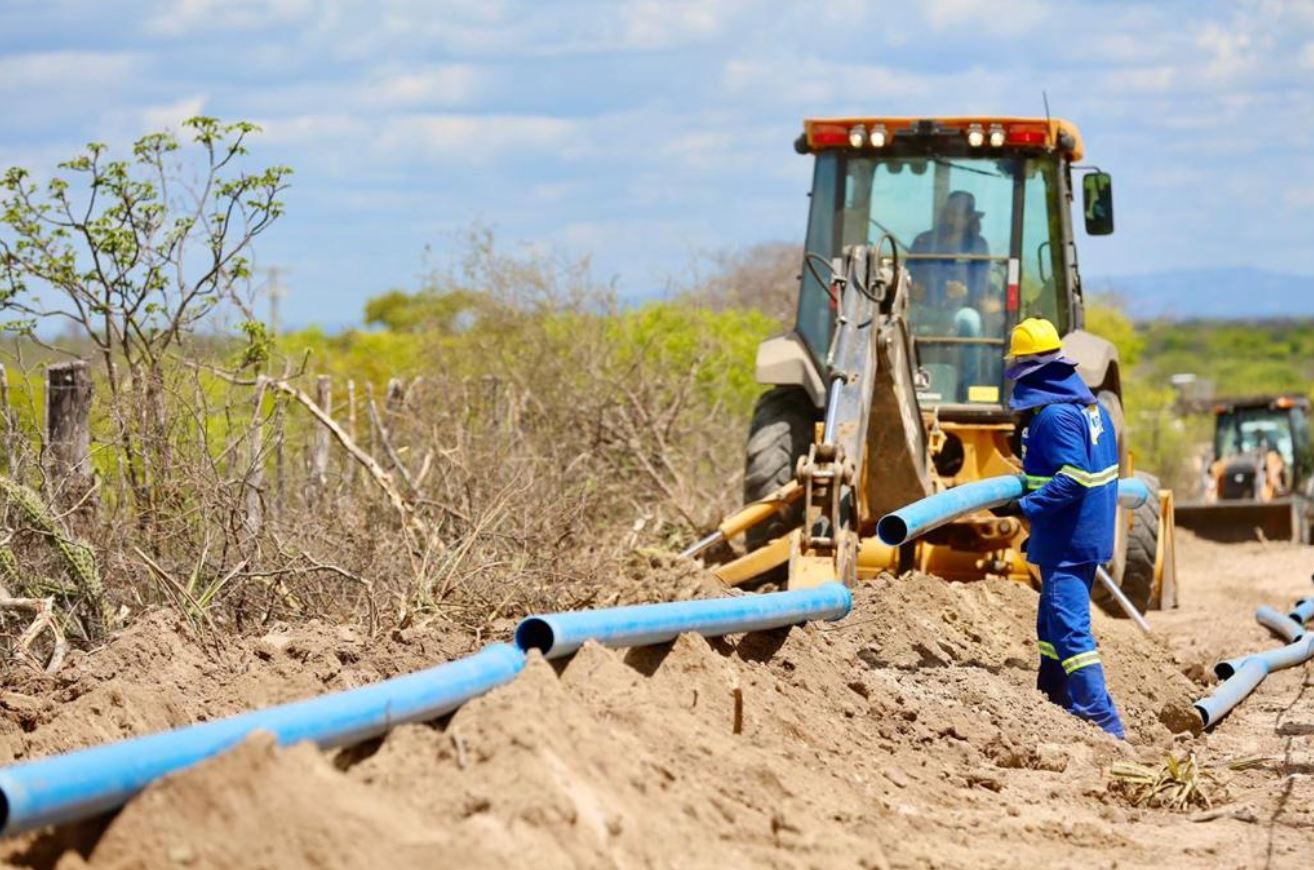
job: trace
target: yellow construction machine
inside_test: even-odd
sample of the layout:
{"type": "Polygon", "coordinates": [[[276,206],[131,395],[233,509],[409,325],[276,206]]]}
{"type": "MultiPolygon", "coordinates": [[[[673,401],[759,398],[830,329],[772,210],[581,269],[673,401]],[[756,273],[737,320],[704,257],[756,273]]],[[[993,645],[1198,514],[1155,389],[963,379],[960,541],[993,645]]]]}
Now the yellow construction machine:
{"type": "MultiPolygon", "coordinates": [[[[931,493],[987,477],[1019,472],[1017,417],[1008,408],[1009,385],[1003,375],[1006,339],[1013,325],[1027,316],[1046,317],[1064,334],[1064,349],[1118,426],[1124,476],[1133,473],[1122,430],[1121,372],[1116,347],[1086,330],[1071,218],[1073,164],[1082,159],[1082,139],[1074,124],[1056,119],[981,117],[933,118],[856,117],[806,120],[795,150],[815,156],[796,324],[789,333],[764,342],[757,355],[756,378],[769,387],[756,406],[747,443],[745,507],[685,553],[697,556],[719,541],[745,535],[745,554],[714,568],[725,581],[738,584],[774,579],[796,588],[838,578],[849,584],[885,571],[922,570],[955,581],[995,575],[1032,583],[1037,577],[1025,560],[1026,522],[982,512],[943,526],[920,540],[892,549],[873,534],[880,516],[931,493]]],[[[1122,510],[1112,574],[1140,610],[1175,604],[1171,495],[1149,481],[1154,498],[1135,511],[1122,510]]],[[[1093,168],[1081,178],[1086,232],[1104,236],[1114,229],[1110,175],[1093,168]]]]}
{"type": "Polygon", "coordinates": [[[1284,394],[1215,400],[1212,408],[1215,424],[1213,454],[1205,473],[1203,500],[1179,506],[1181,525],[1202,536],[1225,542],[1262,539],[1310,543],[1314,528],[1314,450],[1310,430],[1310,400],[1305,395],[1284,394]]]}

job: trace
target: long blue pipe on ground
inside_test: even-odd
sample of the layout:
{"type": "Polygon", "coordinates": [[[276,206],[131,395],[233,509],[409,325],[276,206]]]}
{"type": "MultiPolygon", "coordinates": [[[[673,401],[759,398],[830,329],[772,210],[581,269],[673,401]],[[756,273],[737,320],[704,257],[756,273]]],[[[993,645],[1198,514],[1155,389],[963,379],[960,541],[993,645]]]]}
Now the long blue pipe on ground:
{"type": "MultiPolygon", "coordinates": [[[[898,546],[943,525],[975,512],[995,507],[1022,496],[1026,492],[1023,478],[1019,475],[1004,475],[963,484],[926,497],[882,517],[877,524],[877,536],[888,546],[898,546]]],[[[1118,501],[1121,506],[1131,508],[1140,507],[1151,495],[1143,480],[1132,477],[1118,480],[1118,501]]]]}
{"type": "Polygon", "coordinates": [[[715,636],[767,630],[819,619],[838,620],[849,613],[853,601],[849,590],[843,583],[831,582],[813,588],[761,594],[748,594],[733,597],[538,615],[525,618],[516,629],[515,642],[523,651],[537,649],[548,659],[572,654],[590,639],[611,647],[643,646],[669,641],[686,632],[715,636]]]}
{"type": "Polygon", "coordinates": [[[223,752],[257,731],[272,732],[281,746],[309,740],[324,748],[356,744],[404,723],[430,720],[451,712],[467,700],[507,682],[523,669],[526,657],[519,647],[498,643],[468,657],[425,670],[355,689],[169,731],[122,741],[0,769],[0,836],[51,825],[75,821],[118,807],[157,778],[223,752]]]}
{"type": "Polygon", "coordinates": [[[1290,642],[1281,647],[1223,661],[1215,665],[1214,672],[1222,681],[1212,695],[1196,702],[1194,706],[1201,716],[1205,727],[1215,724],[1247,696],[1272,672],[1304,663],[1314,657],[1314,633],[1308,633],[1300,623],[1268,606],[1261,606],[1256,613],[1256,620],[1290,642]]]}

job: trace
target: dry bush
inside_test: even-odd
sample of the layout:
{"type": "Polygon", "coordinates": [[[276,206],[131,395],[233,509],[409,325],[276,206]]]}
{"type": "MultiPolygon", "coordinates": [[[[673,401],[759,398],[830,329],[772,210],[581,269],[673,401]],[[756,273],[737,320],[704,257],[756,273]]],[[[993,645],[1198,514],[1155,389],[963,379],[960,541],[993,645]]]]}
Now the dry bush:
{"type": "MultiPolygon", "coordinates": [[[[106,584],[105,610],[119,623],[152,606],[174,606],[208,642],[281,619],[356,620],[375,630],[432,619],[479,631],[499,619],[615,599],[625,584],[641,584],[649,560],[633,558],[636,552],[672,552],[702,534],[736,504],[747,416],[758,388],[752,381],[752,353],[774,324],[761,314],[676,303],[622,310],[607,287],[593,283],[586,262],[560,262],[537,254],[503,254],[486,233],[475,233],[456,269],[431,277],[431,292],[479,296],[478,316],[462,328],[425,333],[415,363],[392,384],[366,376],[356,382],[354,407],[347,407],[345,376],[335,374],[332,401],[320,408],[315,377],[350,342],[413,339],[415,335],[347,336],[324,356],[305,356],[295,336],[276,345],[254,332],[244,347],[222,346],[207,336],[189,336],[158,382],[168,416],[150,453],[169,462],[129,475],[120,435],[138,409],[98,388],[93,428],[98,484],[96,510],[68,527],[93,544],[106,584]],[[326,468],[312,460],[328,420],[335,424],[326,468]]],[[[49,556],[29,541],[20,560],[33,575],[50,573],[49,556]]],[[[63,585],[59,592],[66,614],[79,608],[78,591],[63,585]]]]}
{"type": "Polygon", "coordinates": [[[783,328],[792,326],[796,311],[803,249],[798,244],[785,242],[764,242],[742,249],[723,251],[709,257],[710,273],[695,277],[685,295],[697,303],[718,307],[749,308],[760,311],[773,319],[783,328]]]}

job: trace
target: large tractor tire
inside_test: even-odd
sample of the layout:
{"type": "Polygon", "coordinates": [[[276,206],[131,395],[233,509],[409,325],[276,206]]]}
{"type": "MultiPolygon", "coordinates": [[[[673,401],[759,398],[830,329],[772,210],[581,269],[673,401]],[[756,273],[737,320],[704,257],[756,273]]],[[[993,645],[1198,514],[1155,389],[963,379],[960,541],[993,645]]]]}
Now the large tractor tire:
{"type": "Polygon", "coordinates": [[[1131,524],[1127,537],[1127,546],[1120,588],[1140,611],[1163,609],[1162,590],[1156,590],[1154,582],[1156,555],[1161,522],[1158,477],[1142,472],[1136,472],[1135,476],[1145,484],[1152,496],[1141,506],[1133,510],[1131,524]]]}
{"type": "MultiPolygon", "coordinates": [[[[1126,474],[1129,463],[1125,425],[1125,414],[1120,396],[1112,390],[1104,389],[1097,392],[1097,400],[1107,411],[1113,423],[1118,440],[1120,476],[1126,474]]],[[[1120,507],[1117,512],[1117,520],[1115,524],[1114,557],[1106,567],[1113,581],[1121,587],[1126,566],[1129,546],[1129,535],[1127,511],[1120,507]]],[[[1125,616],[1118,604],[1105,590],[1102,584],[1097,582],[1092,589],[1092,600],[1107,613],[1116,617],[1125,616]]]]}
{"type": "MultiPolygon", "coordinates": [[[[744,500],[746,504],[763,498],[793,478],[797,459],[806,455],[813,440],[818,412],[805,390],[795,386],[778,386],[761,395],[755,405],[747,442],[744,487],[744,500]]],[[[784,514],[748,529],[745,534],[746,545],[749,550],[756,550],[801,522],[803,506],[796,501],[784,514]]]]}

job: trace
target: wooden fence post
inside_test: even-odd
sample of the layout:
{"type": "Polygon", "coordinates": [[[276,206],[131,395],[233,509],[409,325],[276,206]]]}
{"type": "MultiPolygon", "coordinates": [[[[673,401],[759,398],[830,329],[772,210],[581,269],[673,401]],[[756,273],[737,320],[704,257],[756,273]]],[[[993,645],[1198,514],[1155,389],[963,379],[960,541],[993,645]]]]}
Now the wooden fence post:
{"type": "Polygon", "coordinates": [[[10,401],[10,395],[6,367],[0,362],[0,411],[3,415],[4,427],[4,450],[7,474],[17,482],[20,478],[20,471],[16,466],[15,440],[16,436],[10,401]]]}
{"type": "Polygon", "coordinates": [[[92,484],[90,456],[90,418],[92,383],[88,364],[84,359],[47,366],[46,403],[47,463],[52,501],[57,507],[68,508],[86,499],[92,484]]]}
{"type": "Polygon", "coordinates": [[[263,484],[263,426],[262,407],[267,381],[266,375],[258,375],[256,381],[251,425],[246,480],[246,524],[248,532],[253,535],[259,534],[263,524],[263,509],[261,488],[263,484]]]}
{"type": "MultiPolygon", "coordinates": [[[[330,447],[330,433],[327,427],[321,425],[314,427],[312,439],[312,449],[310,466],[312,500],[317,503],[322,500],[326,486],[330,447]]],[[[330,378],[326,375],[319,375],[316,380],[316,389],[315,402],[328,416],[332,417],[332,399],[330,378]]]]}
{"type": "Polygon", "coordinates": [[[275,476],[274,496],[272,500],[272,515],[276,518],[282,517],[284,511],[285,491],[285,468],[284,464],[285,430],[285,401],[282,395],[276,393],[274,399],[275,404],[273,412],[275,476]]]}
{"type": "MultiPolygon", "coordinates": [[[[356,388],[354,379],[348,379],[346,384],[347,402],[347,434],[354,443],[358,443],[357,434],[356,388]]],[[[356,462],[349,455],[344,455],[345,468],[344,473],[344,479],[349,491],[354,483],[356,473],[356,462]]]]}

